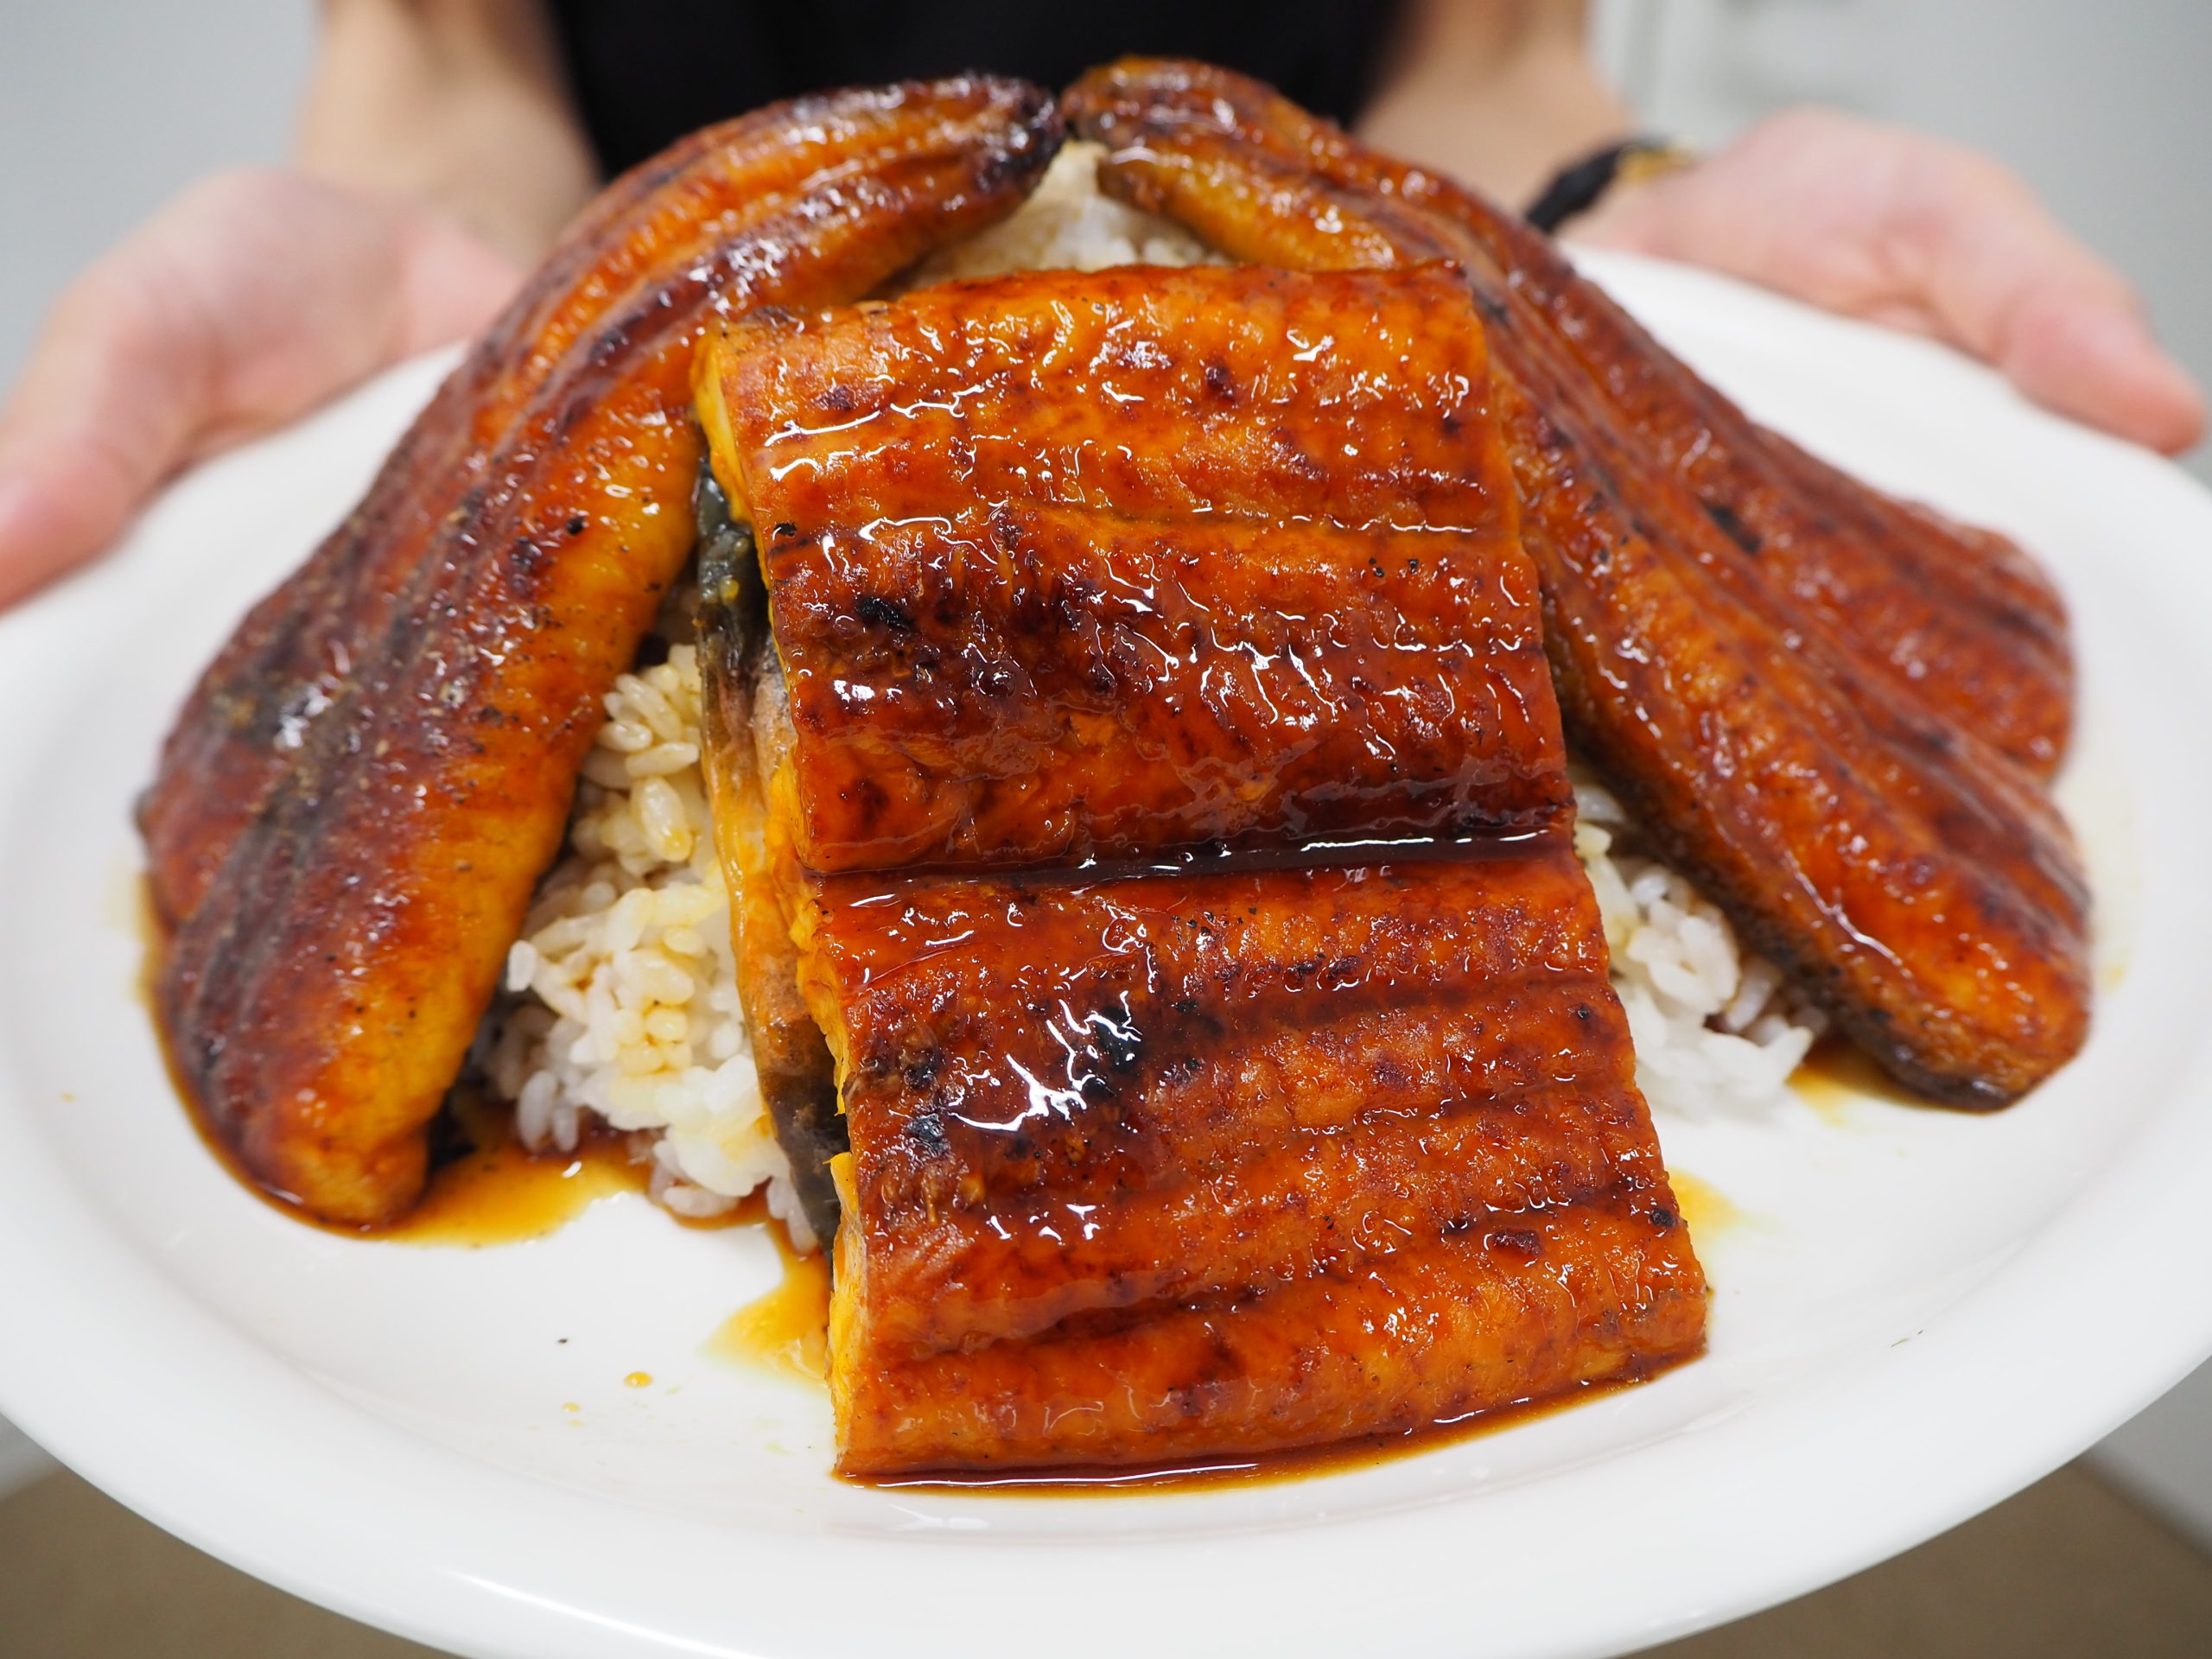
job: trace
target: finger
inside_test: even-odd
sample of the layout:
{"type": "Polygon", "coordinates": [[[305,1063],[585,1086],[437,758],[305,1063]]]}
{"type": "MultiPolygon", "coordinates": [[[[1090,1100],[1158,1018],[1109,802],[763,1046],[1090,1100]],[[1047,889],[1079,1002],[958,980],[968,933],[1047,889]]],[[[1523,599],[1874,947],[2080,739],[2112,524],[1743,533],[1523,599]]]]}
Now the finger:
{"type": "Polygon", "coordinates": [[[394,361],[473,335],[491,321],[522,284],[525,273],[517,264],[442,216],[411,213],[402,227],[398,278],[398,328],[392,345],[394,361]]]}
{"type": "Polygon", "coordinates": [[[79,447],[60,446],[22,455],[20,465],[0,466],[0,609],[26,596],[105,545],[119,531],[126,515],[117,505],[132,499],[128,483],[119,480],[98,454],[79,447]]]}
{"type": "Polygon", "coordinates": [[[1999,359],[2000,367],[2030,396],[2052,408],[2171,455],[2193,448],[2206,433],[2206,409],[2202,393],[2183,370],[2162,351],[2131,304],[2075,302],[2062,295],[2041,292],[2025,297],[2014,311],[1999,359]]]}
{"type": "Polygon", "coordinates": [[[1770,117],[1689,171],[1611,198],[1573,230],[1579,238],[1713,266],[1840,312],[1943,339],[1998,366],[2027,395],[2059,411],[2170,452],[2190,447],[2204,430],[2204,402],[2184,372],[2155,344],[2126,282],[2065,231],[2012,173],[1974,152],[1935,138],[1828,111],[1805,109],[1770,117]]]}
{"type": "Polygon", "coordinates": [[[2064,231],[2011,176],[1970,158],[1948,167],[1948,178],[1931,188],[1949,204],[1929,233],[1928,292],[1942,333],[1993,363],[2030,397],[2063,413],[2169,454],[2188,449],[2203,436],[2206,416],[2203,397],[2184,371],[2161,349],[2145,321],[2136,296],[2124,279],[2064,231]]]}
{"type": "Polygon", "coordinates": [[[132,278],[127,260],[96,265],[58,301],[0,424],[0,605],[5,605],[90,556],[117,536],[142,498],[168,472],[188,436],[207,378],[206,341],[163,323],[170,310],[158,290],[132,278]]]}

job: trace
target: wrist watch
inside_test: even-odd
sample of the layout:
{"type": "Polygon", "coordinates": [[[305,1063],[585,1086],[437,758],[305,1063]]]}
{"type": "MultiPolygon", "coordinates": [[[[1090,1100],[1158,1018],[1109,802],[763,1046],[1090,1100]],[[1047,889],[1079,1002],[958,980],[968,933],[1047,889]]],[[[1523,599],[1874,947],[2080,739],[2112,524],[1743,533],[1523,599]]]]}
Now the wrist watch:
{"type": "Polygon", "coordinates": [[[1529,224],[1548,233],[1554,233],[1562,224],[1593,207],[1616,183],[1637,183],[1684,169],[1695,162],[1695,152],[1680,142],[1642,136],[1614,143],[1565,166],[1554,174],[1523,215],[1529,224]]]}

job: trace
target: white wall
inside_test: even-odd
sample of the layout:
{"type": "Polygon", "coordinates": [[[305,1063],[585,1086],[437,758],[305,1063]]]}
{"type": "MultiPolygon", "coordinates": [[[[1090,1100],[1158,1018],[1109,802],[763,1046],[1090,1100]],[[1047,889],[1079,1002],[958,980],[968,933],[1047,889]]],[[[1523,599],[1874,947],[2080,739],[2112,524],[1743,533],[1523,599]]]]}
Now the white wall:
{"type": "MultiPolygon", "coordinates": [[[[2212,5],[2196,0],[1599,0],[1605,53],[1654,129],[1713,143],[1767,109],[1810,98],[1930,128],[1994,150],[2030,179],[2068,223],[2118,264],[2145,290],[2158,323],[2200,379],[2212,385],[2212,99],[2202,84],[2212,67],[2212,5]]],[[[312,5],[302,0],[0,0],[0,383],[12,378],[44,306],[70,272],[189,178],[216,166],[282,158],[310,43],[312,5]]],[[[2212,1367],[2106,1444],[2104,1465],[2192,1523],[2212,1545],[2212,1367]]],[[[38,1465],[18,1435],[0,1421],[0,1490],[38,1465]]],[[[2212,454],[2199,452],[2192,465],[2212,479],[2212,454]]]]}
{"type": "MultiPolygon", "coordinates": [[[[2211,4],[2196,0],[1599,0],[1605,57],[1650,130],[1712,145],[1763,113],[1792,103],[1821,102],[1933,130],[1993,152],[2024,176],[2063,220],[2135,281],[2163,337],[2202,384],[2212,385],[2212,193],[2211,4]]],[[[2189,458],[2193,471],[2212,481],[2212,445],[2189,458]]]]}
{"type": "Polygon", "coordinates": [[[0,385],[12,382],[45,306],[73,271],[147,214],[184,182],[219,166],[283,160],[289,148],[296,100],[309,58],[315,10],[312,0],[0,0],[0,385]]]}

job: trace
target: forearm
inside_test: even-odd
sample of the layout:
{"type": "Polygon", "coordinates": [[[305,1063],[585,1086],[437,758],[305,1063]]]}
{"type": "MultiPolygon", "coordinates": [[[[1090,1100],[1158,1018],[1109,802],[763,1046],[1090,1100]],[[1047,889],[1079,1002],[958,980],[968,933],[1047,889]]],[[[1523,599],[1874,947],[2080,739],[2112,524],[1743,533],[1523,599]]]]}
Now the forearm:
{"type": "Polygon", "coordinates": [[[597,187],[595,163],[570,105],[555,44],[537,0],[324,0],[321,47],[302,118],[297,162],[309,175],[430,203],[523,266],[536,264],[559,230],[597,187]]]}
{"type": "Polygon", "coordinates": [[[1411,0],[1402,20],[1379,92],[1359,124],[1360,136],[1378,147],[1446,172],[1516,209],[1526,205],[1560,166],[1630,130],[1630,113],[1592,67],[1587,49],[1586,0],[1411,0]]]}

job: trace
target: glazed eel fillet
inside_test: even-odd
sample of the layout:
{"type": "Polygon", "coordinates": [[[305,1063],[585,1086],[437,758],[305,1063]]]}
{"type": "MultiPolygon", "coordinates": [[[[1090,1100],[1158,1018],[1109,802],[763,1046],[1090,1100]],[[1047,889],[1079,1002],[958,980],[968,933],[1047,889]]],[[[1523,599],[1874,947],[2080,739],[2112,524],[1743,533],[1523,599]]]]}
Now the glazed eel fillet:
{"type": "Polygon", "coordinates": [[[188,702],[141,810],[156,906],[170,931],[156,1001],[175,1066],[208,1121],[260,1183],[324,1219],[362,1225],[390,1220],[414,1201],[426,1176],[426,1128],[458,1072],[537,880],[555,855],[604,695],[626,668],[695,544],[692,498],[702,446],[689,410],[691,356],[709,323],[766,303],[820,304],[858,297],[936,246],[972,233],[1017,206],[1058,145],[1059,119],[1044,92],[1018,82],[966,77],[795,100],[698,133],[619,181],[590,208],[418,419],[359,507],[301,570],[251,613],[188,702]]]}
{"type": "Polygon", "coordinates": [[[830,1160],[839,1198],[830,1376],[845,1473],[1122,1463],[1271,1451],[1418,1427],[1667,1363],[1702,1344],[1706,1294],[1639,1094],[1593,895],[1573,855],[1562,741],[1477,315],[1458,279],[1440,267],[1314,276],[1250,269],[1037,274],[924,289],[886,306],[756,315],[722,331],[702,357],[698,401],[717,477],[757,542],[773,654],[741,624],[748,575],[731,562],[709,570],[706,662],[719,836],[747,893],[739,953],[801,994],[834,1073],[850,1149],[830,1160]]]}
{"type": "Polygon", "coordinates": [[[1304,270],[1452,262],[1489,326],[1497,410],[1523,508],[1522,537],[1541,575],[1548,648],[1566,721],[1657,844],[1901,1081],[1944,1103],[1989,1108],[2013,1101],[2072,1056],[2087,1033],[2087,894],[2068,833],[2039,786],[2063,753],[2072,697],[2063,608],[2046,581],[2012,545],[1868,491],[1759,428],[1658,346],[1539,235],[1460,187],[1372,153],[1253,81],[1198,64],[1134,59],[1084,77],[1063,100],[1076,129],[1108,146],[1101,183],[1116,195],[1182,221],[1232,257],[1304,270]]]}

